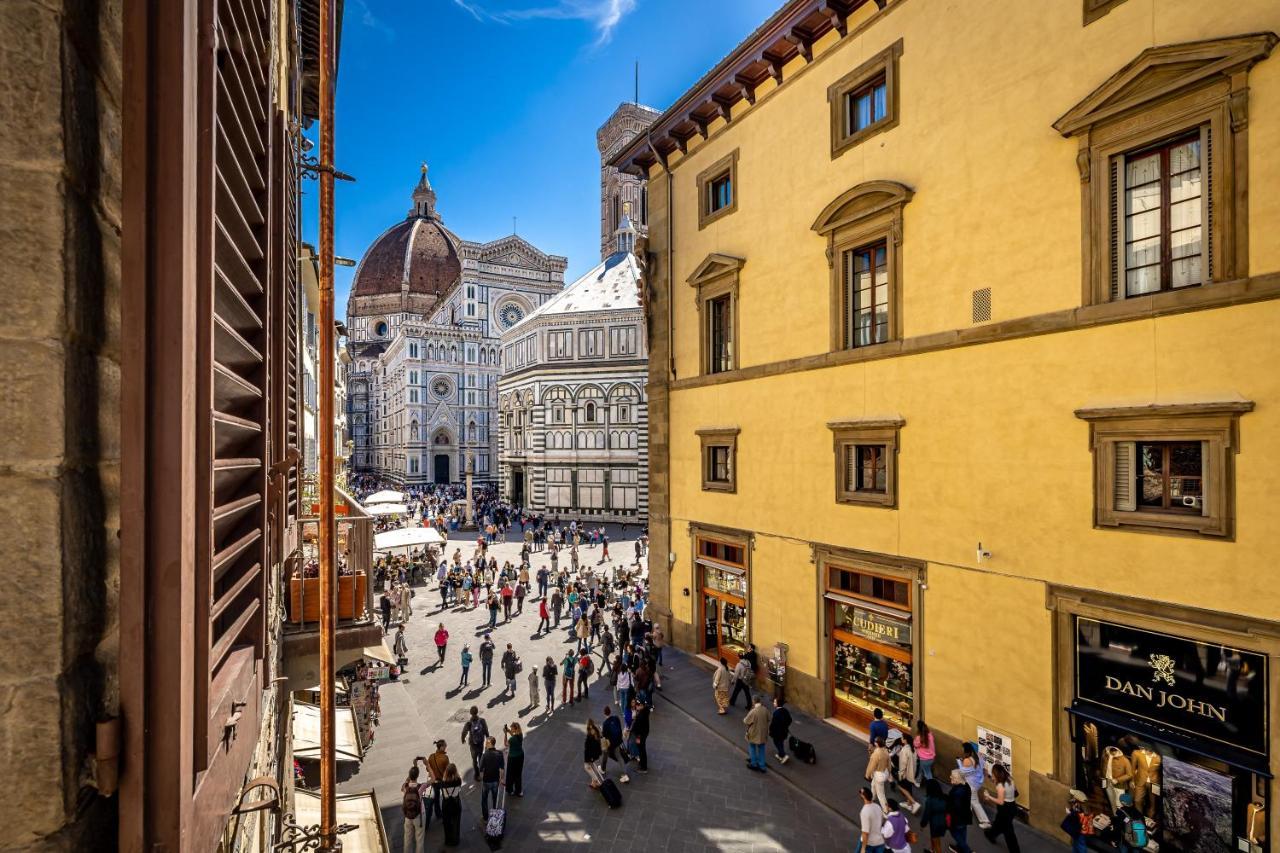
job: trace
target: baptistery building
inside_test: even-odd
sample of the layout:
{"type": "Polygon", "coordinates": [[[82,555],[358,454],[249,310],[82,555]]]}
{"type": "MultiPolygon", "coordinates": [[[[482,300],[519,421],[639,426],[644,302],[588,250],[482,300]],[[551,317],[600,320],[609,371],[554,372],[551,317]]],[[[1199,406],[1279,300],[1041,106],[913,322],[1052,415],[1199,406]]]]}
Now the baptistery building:
{"type": "Polygon", "coordinates": [[[445,227],[424,164],[407,216],[383,232],[369,247],[356,271],[347,307],[350,365],[347,402],[354,474],[375,474],[401,485],[459,482],[469,462],[478,481],[496,480],[498,448],[495,426],[501,333],[520,322],[563,289],[566,258],[546,254],[515,234],[490,242],[467,242],[445,227]]]}

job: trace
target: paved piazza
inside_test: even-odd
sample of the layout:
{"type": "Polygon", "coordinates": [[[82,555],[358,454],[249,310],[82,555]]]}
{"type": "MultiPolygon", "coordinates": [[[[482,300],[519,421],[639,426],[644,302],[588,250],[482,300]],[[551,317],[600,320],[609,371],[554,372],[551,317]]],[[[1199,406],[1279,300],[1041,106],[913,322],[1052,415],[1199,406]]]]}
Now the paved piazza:
{"type": "MultiPolygon", "coordinates": [[[[537,601],[527,602],[523,613],[492,633],[496,648],[493,685],[481,690],[478,645],[487,623],[487,611],[441,610],[434,582],[418,589],[406,634],[410,647],[409,673],[381,688],[382,722],[358,772],[339,787],[344,791],[375,789],[393,850],[402,850],[400,787],[414,756],[430,754],[434,739],[446,738],[450,755],[464,773],[462,839],[461,850],[487,850],[480,825],[480,792],[472,781],[468,748],[460,742],[468,707],[476,704],[501,743],[501,725],[518,720],[526,730],[525,797],[508,801],[508,834],[503,850],[528,851],[574,849],[610,851],[851,851],[855,834],[851,824],[778,777],[747,772],[742,751],[661,697],[655,704],[649,748],[650,773],[631,773],[631,783],[623,786],[624,806],[610,812],[598,792],[589,789],[582,765],[583,736],[588,715],[600,722],[602,706],[614,703],[607,682],[594,675],[588,702],[556,709],[552,715],[528,707],[527,668],[551,655],[559,660],[568,646],[567,622],[547,636],[537,638],[537,601]],[[525,663],[516,700],[504,701],[497,658],[510,641],[525,663]],[[460,676],[459,654],[465,641],[477,656],[470,673],[471,686],[460,693],[455,690],[460,676]],[[440,621],[450,630],[447,664],[436,670],[433,634],[440,621]]],[[[613,559],[633,560],[636,528],[609,528],[613,559]]],[[[427,850],[443,849],[443,826],[435,819],[427,835],[427,850]]],[[[518,560],[518,543],[496,544],[497,561],[518,560]]],[[[583,561],[598,562],[601,548],[581,548],[583,561]]],[[[535,553],[534,570],[545,561],[535,553]]]]}

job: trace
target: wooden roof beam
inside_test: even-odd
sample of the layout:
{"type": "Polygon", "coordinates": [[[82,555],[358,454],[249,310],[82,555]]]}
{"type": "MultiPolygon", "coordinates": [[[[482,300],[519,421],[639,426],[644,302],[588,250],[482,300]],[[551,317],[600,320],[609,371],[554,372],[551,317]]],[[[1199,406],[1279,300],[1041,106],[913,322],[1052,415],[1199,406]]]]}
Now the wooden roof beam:
{"type": "Polygon", "coordinates": [[[754,105],[756,101],[755,91],[760,81],[743,73],[739,72],[734,76],[734,82],[740,86],[742,90],[742,96],[750,105],[754,105]]]}
{"type": "Polygon", "coordinates": [[[790,32],[784,35],[783,39],[793,45],[798,53],[804,58],[806,64],[811,63],[813,59],[812,46],[812,42],[806,34],[802,32],[797,28],[793,28],[790,32]]]}
{"type": "Polygon", "coordinates": [[[718,94],[712,96],[712,101],[717,106],[719,115],[723,118],[726,123],[731,123],[732,119],[731,109],[733,104],[737,99],[722,95],[718,94]]]}

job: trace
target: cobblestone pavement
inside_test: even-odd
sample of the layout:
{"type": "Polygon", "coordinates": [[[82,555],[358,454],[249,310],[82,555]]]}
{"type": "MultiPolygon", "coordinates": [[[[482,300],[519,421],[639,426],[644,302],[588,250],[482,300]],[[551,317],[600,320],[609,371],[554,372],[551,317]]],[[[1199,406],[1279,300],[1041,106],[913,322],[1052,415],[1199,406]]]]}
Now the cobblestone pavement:
{"type": "MultiPolygon", "coordinates": [[[[747,770],[742,755],[671,704],[658,704],[653,715],[649,774],[631,773],[631,783],[621,786],[625,804],[611,812],[597,792],[590,789],[582,765],[583,734],[589,714],[599,722],[603,705],[613,703],[606,681],[592,680],[588,702],[558,708],[550,715],[528,707],[527,670],[521,675],[517,700],[504,701],[496,660],[494,685],[481,690],[478,657],[471,670],[471,686],[462,692],[455,691],[460,675],[459,653],[467,641],[475,654],[488,617],[479,611],[441,611],[433,583],[419,589],[406,633],[410,648],[409,674],[381,689],[382,721],[360,769],[340,786],[340,791],[376,790],[392,849],[401,850],[400,786],[414,755],[428,755],[437,736],[448,740],[450,754],[464,774],[462,850],[487,850],[480,825],[480,791],[472,784],[469,755],[460,738],[469,705],[475,704],[499,738],[502,724],[519,720],[526,731],[525,797],[510,800],[506,851],[531,851],[573,849],[611,851],[832,851],[852,849],[852,825],[794,788],[747,770]],[[435,669],[434,630],[443,621],[451,635],[445,666],[435,669]]],[[[550,655],[558,659],[569,646],[564,628],[537,639],[537,601],[492,634],[500,652],[510,641],[528,667],[550,655]]],[[[611,528],[611,550],[615,558],[634,559],[634,545],[611,528]]],[[[427,850],[443,848],[442,827],[434,820],[427,836],[427,850]]],[[[495,545],[498,562],[518,557],[519,544],[495,545]]],[[[580,549],[584,560],[599,561],[599,547],[580,549]]],[[[535,553],[534,570],[544,561],[535,553]]]]}
{"type": "MultiPolygon", "coordinates": [[[[529,705],[527,669],[550,655],[558,661],[570,645],[566,623],[546,636],[537,637],[537,601],[527,602],[523,613],[492,632],[497,648],[493,686],[481,689],[478,646],[487,624],[486,610],[441,609],[434,582],[418,588],[406,634],[410,649],[409,673],[381,689],[382,721],[358,771],[339,786],[343,792],[375,789],[393,851],[402,850],[401,786],[414,756],[430,754],[433,740],[443,737],[464,778],[461,850],[486,850],[480,818],[480,794],[472,779],[468,749],[460,741],[468,707],[476,704],[500,742],[502,724],[518,720],[525,729],[525,797],[509,800],[506,851],[598,850],[603,851],[851,851],[855,844],[855,825],[827,804],[855,798],[862,771],[850,772],[847,792],[840,796],[815,798],[804,787],[782,781],[780,773],[756,774],[745,769],[744,749],[730,733],[666,700],[655,703],[649,749],[651,773],[631,773],[631,783],[621,786],[624,806],[611,812],[596,791],[589,789],[582,763],[583,736],[588,715],[600,722],[602,706],[614,703],[606,681],[593,677],[588,702],[559,708],[549,715],[529,705]],[[510,642],[525,663],[516,700],[505,700],[497,659],[510,642]],[[462,643],[470,643],[477,658],[471,669],[470,686],[458,692],[462,643]],[[433,635],[441,621],[451,633],[446,662],[437,669],[433,635]]],[[[634,539],[610,526],[613,560],[634,561],[634,539]]],[[[427,832],[427,850],[443,850],[443,830],[436,820],[427,832]]],[[[498,562],[518,559],[519,543],[495,544],[498,562]]],[[[665,678],[703,679],[703,672],[684,666],[681,672],[664,668],[665,678]]],[[[599,562],[600,548],[580,548],[583,564],[599,562]]],[[[534,554],[533,569],[549,562],[543,554],[534,554]]],[[[465,555],[473,547],[459,539],[465,555]]]]}

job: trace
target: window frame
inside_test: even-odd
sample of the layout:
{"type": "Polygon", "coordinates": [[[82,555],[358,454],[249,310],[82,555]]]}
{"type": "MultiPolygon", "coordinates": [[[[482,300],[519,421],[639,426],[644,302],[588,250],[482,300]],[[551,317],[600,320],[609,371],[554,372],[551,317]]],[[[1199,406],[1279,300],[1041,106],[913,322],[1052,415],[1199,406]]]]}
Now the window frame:
{"type": "MultiPolygon", "coordinates": [[[[1233,540],[1235,491],[1234,457],[1238,450],[1238,422],[1241,415],[1253,410],[1253,401],[1235,401],[1125,407],[1084,408],[1076,410],[1075,415],[1090,424],[1090,448],[1094,458],[1093,485],[1094,527],[1185,534],[1233,540]],[[1160,509],[1143,508],[1135,502],[1132,511],[1118,506],[1116,471],[1121,446],[1130,444],[1201,441],[1203,445],[1202,513],[1198,514],[1160,509]]],[[[1136,455],[1130,459],[1130,465],[1137,465],[1136,455]]]]}
{"type": "Polygon", "coordinates": [[[734,150],[700,172],[696,178],[699,217],[698,229],[702,230],[714,222],[735,212],[738,207],[739,195],[738,165],[739,148],[734,150]],[[730,199],[728,204],[712,211],[710,191],[715,182],[727,177],[730,184],[730,199]]]}
{"type": "Polygon", "coordinates": [[[740,355],[739,292],[741,268],[746,264],[744,259],[726,255],[712,254],[705,259],[688,279],[689,286],[694,287],[698,316],[699,356],[699,375],[720,375],[733,372],[741,367],[740,355]],[[710,316],[706,306],[710,301],[728,296],[729,302],[729,369],[713,371],[710,368],[711,344],[709,332],[710,316]]]}
{"type": "Polygon", "coordinates": [[[714,427],[700,429],[695,432],[700,440],[701,487],[703,491],[715,491],[727,493],[737,493],[737,446],[740,429],[736,427],[714,427]],[[711,448],[728,448],[728,479],[723,481],[710,479],[711,448]]]}
{"type": "Polygon", "coordinates": [[[899,61],[903,51],[903,39],[898,40],[830,85],[827,90],[830,116],[830,135],[831,159],[835,159],[869,138],[897,126],[899,122],[899,96],[898,91],[899,61]],[[866,88],[882,76],[885,84],[886,113],[883,118],[855,131],[846,132],[850,126],[847,105],[849,96],[866,88]]]}
{"type": "Polygon", "coordinates": [[[1082,304],[1087,305],[1147,298],[1156,307],[1184,305],[1198,301],[1193,293],[1201,287],[1248,277],[1248,70],[1269,55],[1278,38],[1266,33],[1148,48],[1052,124],[1066,138],[1078,138],[1077,165],[1081,182],[1082,226],[1082,304]],[[1206,200],[1202,227],[1202,285],[1126,297],[1123,286],[1116,291],[1115,235],[1121,233],[1114,194],[1117,159],[1201,128],[1202,190],[1206,200]],[[1170,80],[1168,69],[1181,67],[1181,72],[1170,80]]]}
{"type": "Polygon", "coordinates": [[[1082,26],[1086,26],[1104,16],[1127,0],[1083,0],[1083,22],[1082,26]]]}
{"type": "Polygon", "coordinates": [[[842,504],[896,509],[898,493],[898,455],[900,447],[900,430],[906,423],[901,417],[831,421],[826,425],[832,433],[834,468],[834,494],[836,503],[842,504]],[[846,476],[848,454],[857,447],[877,446],[883,449],[885,464],[885,488],[883,492],[848,488],[846,476]]]}
{"type": "Polygon", "coordinates": [[[840,195],[825,207],[811,228],[828,241],[826,250],[830,277],[829,298],[830,333],[829,345],[831,352],[853,349],[869,350],[877,346],[889,345],[903,337],[902,308],[902,252],[904,209],[914,196],[912,189],[900,183],[888,181],[869,181],[855,186],[840,195]],[[886,341],[856,347],[847,345],[844,264],[845,253],[881,243],[885,244],[889,299],[888,337],[886,341]]]}

